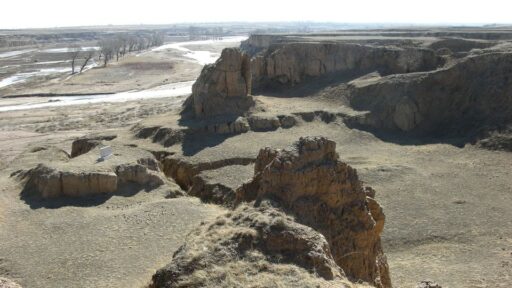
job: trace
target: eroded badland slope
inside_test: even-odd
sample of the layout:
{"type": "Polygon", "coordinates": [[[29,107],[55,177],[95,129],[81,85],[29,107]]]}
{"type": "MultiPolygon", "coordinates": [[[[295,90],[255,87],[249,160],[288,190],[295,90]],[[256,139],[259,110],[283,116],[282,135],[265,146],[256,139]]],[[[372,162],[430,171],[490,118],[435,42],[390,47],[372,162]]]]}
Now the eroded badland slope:
{"type": "Polygon", "coordinates": [[[294,287],[415,287],[420,281],[433,280],[445,287],[509,287],[512,283],[512,230],[508,224],[511,218],[512,188],[510,143],[512,106],[512,50],[508,31],[458,31],[448,30],[375,31],[297,35],[253,35],[238,48],[225,49],[217,62],[202,69],[191,96],[183,101],[183,107],[165,106],[166,99],[152,100],[143,104],[167,108],[144,117],[132,117],[129,125],[120,125],[112,115],[108,129],[99,129],[96,121],[63,126],[52,135],[36,134],[36,123],[51,113],[64,113],[60,108],[3,126],[5,131],[24,130],[39,141],[20,140],[17,149],[7,152],[1,172],[0,241],[0,274],[28,287],[294,287]],[[99,147],[110,145],[114,152],[112,157],[99,162],[99,147]]]}

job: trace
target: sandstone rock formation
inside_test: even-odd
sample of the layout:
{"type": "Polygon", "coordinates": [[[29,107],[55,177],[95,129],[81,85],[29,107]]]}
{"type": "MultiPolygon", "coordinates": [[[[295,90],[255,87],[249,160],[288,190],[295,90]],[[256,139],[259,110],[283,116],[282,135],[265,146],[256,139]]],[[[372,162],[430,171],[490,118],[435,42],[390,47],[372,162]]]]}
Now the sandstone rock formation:
{"type": "Polygon", "coordinates": [[[350,279],[360,279],[379,287],[391,287],[387,262],[381,246],[380,237],[384,223],[384,215],[381,208],[373,198],[375,193],[370,187],[363,187],[357,176],[356,171],[345,163],[339,161],[334,142],[324,138],[302,138],[289,150],[277,150],[266,148],[261,150],[256,161],[254,179],[246,184],[237,191],[237,197],[239,202],[256,200],[256,204],[266,200],[272,200],[296,217],[297,221],[313,228],[323,234],[326,238],[335,261],[343,270],[350,279]]]}
{"type": "Polygon", "coordinates": [[[76,157],[86,153],[103,143],[103,141],[110,141],[116,138],[118,136],[114,134],[107,134],[103,135],[92,135],[83,137],[76,140],[72,143],[71,157],[76,157]]]}
{"type": "Polygon", "coordinates": [[[223,115],[241,115],[247,112],[254,104],[253,98],[249,95],[251,92],[251,73],[249,56],[236,48],[227,48],[222,51],[221,56],[216,63],[205,66],[196,82],[194,84],[192,90],[192,94],[186,102],[185,107],[192,110],[196,117],[207,117],[223,115]]]}
{"type": "MultiPolygon", "coordinates": [[[[311,228],[295,222],[292,217],[269,205],[254,207],[243,205],[234,211],[218,218],[214,222],[203,225],[190,234],[185,244],[176,251],[170,264],[156,272],[152,278],[151,288],[170,287],[355,287],[346,278],[343,272],[335,262],[330,252],[330,248],[324,236],[311,228]]],[[[357,287],[370,287],[365,284],[357,287]]]]}
{"type": "Polygon", "coordinates": [[[28,195],[39,196],[43,198],[51,198],[63,196],[74,197],[78,197],[83,196],[116,192],[117,188],[117,177],[115,173],[110,171],[97,171],[86,173],[67,171],[60,171],[55,168],[49,167],[40,163],[37,167],[21,173],[18,177],[24,182],[24,192],[28,195]]]}
{"type": "Polygon", "coordinates": [[[110,169],[89,170],[69,169],[64,166],[51,167],[44,164],[40,164],[33,168],[26,171],[22,171],[16,176],[24,184],[23,196],[35,196],[43,198],[68,197],[79,197],[111,193],[117,192],[120,186],[128,183],[137,184],[147,188],[152,189],[165,184],[165,176],[160,170],[155,159],[144,159],[139,159],[138,163],[131,163],[118,165],[110,169]]]}
{"type": "Polygon", "coordinates": [[[512,53],[500,52],[489,52],[482,54],[469,56],[447,67],[429,72],[387,76],[370,81],[354,82],[351,87],[350,105],[357,109],[371,112],[360,124],[373,127],[429,135],[441,134],[457,135],[480,132],[478,130],[492,127],[500,128],[512,122],[512,53]]]}
{"type": "MultiPolygon", "coordinates": [[[[237,189],[235,195],[212,183],[211,192],[199,188],[210,184],[203,180],[197,187],[196,195],[215,201],[233,201],[233,195],[238,207],[233,211],[209,224],[205,224],[190,235],[186,243],[174,254],[172,262],[154,275],[150,287],[222,287],[226,286],[245,287],[252,284],[261,287],[281,285],[288,287],[354,287],[352,283],[367,282],[358,287],[372,286],[386,288],[391,286],[387,262],[379,241],[384,223],[384,215],[380,206],[374,199],[375,191],[368,187],[363,187],[355,170],[338,160],[334,142],[324,138],[302,138],[289,150],[261,149],[256,161],[254,178],[237,189]]],[[[191,166],[189,170],[198,170],[197,166],[191,166]]],[[[195,177],[194,181],[202,180],[195,177]]]]}
{"type": "Polygon", "coordinates": [[[251,62],[254,88],[263,88],[278,85],[292,86],[305,81],[309,78],[335,73],[357,74],[361,75],[375,71],[385,75],[390,74],[433,70],[441,63],[441,59],[437,56],[433,50],[421,48],[406,48],[374,46],[345,43],[335,43],[298,42],[272,45],[266,50],[255,56],[251,62]]]}
{"type": "MultiPolygon", "coordinates": [[[[135,164],[123,164],[116,167],[115,172],[118,178],[119,184],[134,183],[151,188],[155,188],[165,183],[163,178],[158,167],[150,166],[142,161],[141,163],[135,164]]],[[[151,165],[156,165],[152,163],[151,165]]]]}

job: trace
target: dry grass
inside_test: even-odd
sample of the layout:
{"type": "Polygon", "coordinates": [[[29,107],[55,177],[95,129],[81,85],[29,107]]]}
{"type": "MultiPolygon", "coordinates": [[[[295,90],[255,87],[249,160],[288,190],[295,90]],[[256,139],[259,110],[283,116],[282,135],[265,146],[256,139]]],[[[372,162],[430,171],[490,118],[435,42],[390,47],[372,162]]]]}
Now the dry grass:
{"type": "Polygon", "coordinates": [[[343,276],[342,271],[334,262],[328,249],[322,250],[322,243],[327,244],[325,238],[317,232],[310,228],[295,222],[293,218],[264,202],[261,207],[257,208],[243,205],[234,211],[221,216],[209,223],[204,223],[188,236],[186,243],[175,254],[171,263],[157,272],[153,278],[154,282],[150,287],[309,287],[369,287],[363,284],[357,285],[350,282],[343,276]],[[317,273],[316,268],[325,269],[326,265],[335,272],[334,278],[329,280],[324,278],[317,273]],[[310,261],[307,257],[318,257],[310,261]]]}

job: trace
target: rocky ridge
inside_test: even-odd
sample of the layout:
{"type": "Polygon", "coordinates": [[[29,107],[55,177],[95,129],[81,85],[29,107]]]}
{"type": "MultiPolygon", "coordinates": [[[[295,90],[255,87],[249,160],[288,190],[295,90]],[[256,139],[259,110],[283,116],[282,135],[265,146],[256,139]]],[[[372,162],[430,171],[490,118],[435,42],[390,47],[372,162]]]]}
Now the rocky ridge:
{"type": "Polygon", "coordinates": [[[433,71],[400,75],[392,75],[385,77],[377,77],[372,80],[360,81],[352,81],[350,103],[355,109],[369,111],[368,115],[359,121],[362,125],[380,129],[393,130],[425,135],[467,135],[480,133],[484,130],[492,128],[496,129],[503,128],[512,120],[512,53],[504,52],[489,52],[482,54],[476,54],[466,57],[447,67],[433,71]]]}
{"type": "MultiPolygon", "coordinates": [[[[236,190],[236,201],[239,207],[232,212],[200,228],[190,236],[190,240],[176,252],[171,263],[154,274],[152,287],[180,287],[186,283],[199,286],[214,282],[221,286],[228,285],[223,275],[237,272],[236,266],[241,265],[251,271],[260,265],[249,265],[248,262],[257,262],[267,267],[270,279],[280,279],[291,267],[279,267],[277,260],[300,267],[323,278],[314,281],[343,281],[347,287],[351,287],[348,281],[364,281],[376,287],[391,287],[388,268],[380,243],[380,236],[384,223],[384,215],[381,208],[373,198],[375,193],[371,188],[362,186],[355,170],[338,160],[334,142],[324,138],[302,138],[290,149],[284,150],[262,149],[256,159],[254,179],[236,190]],[[199,243],[207,248],[202,251],[197,251],[199,243]],[[209,275],[209,279],[202,278],[197,275],[209,275]]],[[[306,281],[311,281],[311,274],[301,272],[297,277],[306,281]]],[[[236,279],[238,285],[248,285],[247,279],[236,279]]]]}
{"type": "Polygon", "coordinates": [[[433,50],[422,48],[408,48],[373,46],[349,43],[307,42],[301,43],[294,42],[283,44],[273,44],[266,50],[253,57],[251,65],[254,88],[271,88],[277,85],[293,86],[313,78],[335,73],[361,75],[375,71],[379,71],[382,75],[401,73],[406,73],[432,70],[442,64],[442,59],[437,56],[433,50]]]}

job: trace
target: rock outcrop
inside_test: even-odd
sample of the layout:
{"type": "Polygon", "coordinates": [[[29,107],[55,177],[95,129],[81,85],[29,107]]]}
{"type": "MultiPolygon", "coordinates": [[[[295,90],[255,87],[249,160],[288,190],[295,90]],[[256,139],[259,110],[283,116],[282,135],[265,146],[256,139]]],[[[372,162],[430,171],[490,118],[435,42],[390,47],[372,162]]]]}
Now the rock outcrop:
{"type": "MultiPolygon", "coordinates": [[[[374,199],[375,191],[368,187],[363,187],[355,170],[338,160],[334,142],[324,138],[302,138],[289,150],[262,149],[256,161],[254,178],[236,189],[235,194],[223,192],[220,186],[214,186],[208,194],[196,190],[197,196],[215,201],[235,201],[237,209],[201,227],[191,234],[184,245],[174,254],[172,262],[154,275],[150,287],[223,287],[228,286],[243,287],[254,285],[261,287],[273,286],[300,287],[391,287],[387,262],[379,241],[384,223],[384,215],[380,206],[374,199]]],[[[210,184],[203,180],[203,186],[210,184]]]]}
{"type": "Polygon", "coordinates": [[[29,196],[38,196],[44,198],[51,198],[64,196],[71,197],[76,197],[109,193],[114,193],[117,189],[117,177],[115,173],[111,171],[92,171],[85,173],[81,172],[61,171],[57,169],[43,164],[40,164],[34,168],[23,172],[18,176],[21,181],[25,182],[23,193],[29,196]]]}
{"type": "Polygon", "coordinates": [[[155,160],[148,162],[144,161],[148,159],[142,159],[136,164],[123,164],[116,167],[115,172],[118,178],[119,184],[134,183],[150,188],[155,188],[165,183],[163,176],[157,164],[153,163],[155,160]]]}
{"type": "MultiPolygon", "coordinates": [[[[330,252],[330,248],[324,236],[311,228],[295,222],[292,217],[269,205],[254,207],[243,205],[232,212],[218,218],[211,223],[204,224],[189,235],[186,243],[177,250],[170,264],[156,272],[152,278],[150,288],[177,287],[355,287],[346,278],[343,272],[335,262],[330,252]]],[[[369,287],[369,285],[359,285],[356,287],[369,287]]]]}
{"type": "Polygon", "coordinates": [[[196,117],[205,117],[233,115],[244,115],[254,104],[254,99],[249,95],[251,92],[251,78],[250,57],[236,48],[227,48],[222,51],[221,57],[213,64],[204,67],[199,77],[192,87],[192,94],[185,103],[185,110],[192,110],[196,117]]]}
{"type": "Polygon", "coordinates": [[[510,131],[505,131],[501,133],[493,133],[484,139],[478,141],[477,145],[480,147],[490,150],[498,150],[512,152],[512,129],[508,130],[510,131]]]}
{"type": "Polygon", "coordinates": [[[149,159],[143,158],[136,161],[139,163],[130,163],[118,165],[111,169],[107,168],[94,170],[80,169],[75,168],[71,169],[64,166],[51,167],[44,164],[39,164],[34,168],[24,171],[19,171],[17,178],[23,183],[24,187],[22,193],[23,197],[32,196],[44,198],[67,197],[79,197],[103,194],[114,193],[123,185],[131,183],[150,189],[158,187],[165,184],[165,175],[161,172],[156,159],[149,159]]]}
{"type": "Polygon", "coordinates": [[[480,129],[487,129],[491,127],[501,128],[512,121],[512,53],[492,52],[479,55],[471,55],[445,68],[430,72],[388,76],[369,81],[354,81],[351,86],[350,105],[356,109],[370,112],[367,117],[361,119],[360,124],[374,128],[392,130],[428,135],[467,135],[473,133],[478,134],[480,129]]]}
{"type": "Polygon", "coordinates": [[[437,68],[442,61],[433,50],[421,48],[410,48],[384,47],[346,43],[338,43],[296,42],[291,43],[271,45],[267,50],[255,56],[251,62],[254,88],[261,88],[272,87],[277,85],[292,86],[312,78],[335,73],[362,75],[378,70],[382,75],[432,70],[437,68]]]}
{"type": "Polygon", "coordinates": [[[285,210],[295,216],[297,221],[313,228],[323,234],[327,240],[334,260],[343,270],[350,279],[366,281],[378,287],[391,287],[387,262],[381,246],[380,236],[384,225],[384,215],[380,206],[373,198],[375,193],[370,187],[363,187],[354,169],[338,160],[334,142],[324,138],[301,138],[290,150],[262,149],[257,157],[254,179],[237,190],[237,202],[255,201],[256,205],[263,201],[270,200],[275,202],[285,210]]]}

